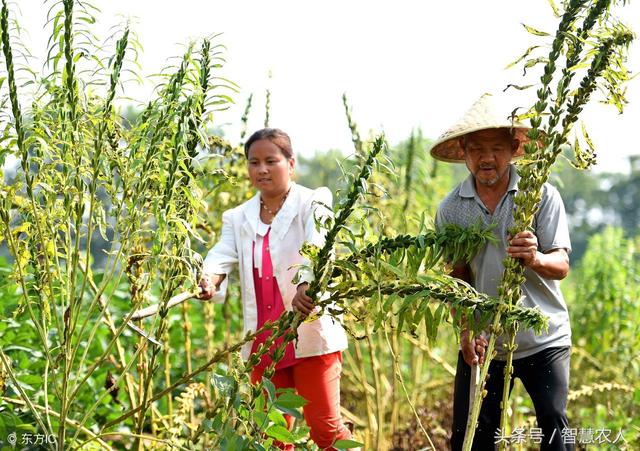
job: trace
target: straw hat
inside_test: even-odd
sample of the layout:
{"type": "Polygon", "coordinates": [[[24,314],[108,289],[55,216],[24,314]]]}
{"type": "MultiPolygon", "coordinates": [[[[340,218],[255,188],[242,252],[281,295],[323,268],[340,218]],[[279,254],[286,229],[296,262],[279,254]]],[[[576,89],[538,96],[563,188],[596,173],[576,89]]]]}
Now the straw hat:
{"type": "Polygon", "coordinates": [[[519,140],[520,145],[513,158],[524,156],[524,145],[529,141],[526,134],[530,127],[512,118],[512,111],[506,108],[491,94],[485,92],[471,107],[462,118],[452,127],[443,133],[432,146],[430,153],[436,159],[447,162],[461,163],[465,161],[463,149],[460,145],[458,137],[481,130],[503,128],[514,130],[515,138],[519,140]]]}

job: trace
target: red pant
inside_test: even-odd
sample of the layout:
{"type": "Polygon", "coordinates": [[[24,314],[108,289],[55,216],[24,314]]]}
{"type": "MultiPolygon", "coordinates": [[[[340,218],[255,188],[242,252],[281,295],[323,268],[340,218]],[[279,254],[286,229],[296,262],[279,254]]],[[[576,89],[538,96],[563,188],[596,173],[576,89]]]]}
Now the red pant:
{"type": "MultiPolygon", "coordinates": [[[[300,359],[296,364],[276,371],[271,379],[276,388],[295,388],[298,394],[307,400],[307,404],[303,408],[304,418],[310,429],[310,435],[313,441],[322,449],[329,449],[336,440],[351,439],[351,433],[343,424],[340,413],[340,377],[342,366],[342,356],[340,351],[334,353],[300,359]]],[[[261,381],[264,370],[254,368],[251,375],[252,384],[261,381]]],[[[293,418],[286,415],[290,429],[293,425],[293,418]]],[[[294,449],[293,445],[286,445],[283,449],[290,450],[294,449]]]]}

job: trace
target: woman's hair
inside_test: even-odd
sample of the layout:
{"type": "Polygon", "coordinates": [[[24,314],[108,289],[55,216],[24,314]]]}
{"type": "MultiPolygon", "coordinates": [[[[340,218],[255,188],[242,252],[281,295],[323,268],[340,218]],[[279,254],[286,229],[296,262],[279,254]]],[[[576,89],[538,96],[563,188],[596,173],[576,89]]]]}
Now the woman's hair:
{"type": "Polygon", "coordinates": [[[249,150],[252,144],[259,140],[266,139],[276,145],[287,159],[291,159],[293,156],[293,151],[289,135],[278,128],[263,128],[253,133],[249,138],[244,145],[244,151],[245,157],[248,157],[249,150]]]}

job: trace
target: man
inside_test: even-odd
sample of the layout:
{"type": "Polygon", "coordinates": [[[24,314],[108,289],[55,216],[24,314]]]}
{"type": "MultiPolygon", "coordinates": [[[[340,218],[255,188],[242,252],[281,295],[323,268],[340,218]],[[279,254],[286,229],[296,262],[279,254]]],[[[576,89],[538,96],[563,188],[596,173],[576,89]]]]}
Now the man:
{"type": "MultiPolygon", "coordinates": [[[[452,275],[468,282],[479,291],[495,296],[503,274],[503,259],[507,256],[519,259],[526,269],[522,305],[529,307],[538,306],[549,319],[549,332],[536,336],[532,331],[522,330],[517,333],[512,376],[519,378],[532,399],[536,412],[538,428],[528,431],[531,445],[539,444],[542,450],[556,450],[573,449],[563,441],[568,429],[566,409],[568,391],[571,333],[568,312],[558,284],[569,272],[569,253],[571,249],[564,207],[558,191],[548,183],[544,185],[539,210],[535,217],[532,231],[523,231],[512,237],[507,232],[513,224],[514,196],[518,189],[519,177],[511,160],[524,154],[523,148],[527,127],[508,119],[508,114],[498,117],[492,96],[485,94],[470,110],[459,123],[438,139],[431,150],[432,157],[444,161],[465,163],[470,173],[467,179],[452,191],[439,206],[436,217],[437,228],[451,222],[466,227],[481,222],[488,226],[493,224],[497,242],[485,245],[469,264],[454,262],[452,275]]],[[[470,337],[463,324],[454,391],[454,416],[451,443],[453,450],[460,450],[463,444],[469,407],[471,368],[484,362],[487,336],[470,337]]],[[[486,386],[487,394],[482,405],[473,448],[482,451],[494,449],[497,441],[504,438],[499,426],[506,354],[504,347],[507,337],[500,337],[496,344],[497,358],[491,362],[486,386]]]]}

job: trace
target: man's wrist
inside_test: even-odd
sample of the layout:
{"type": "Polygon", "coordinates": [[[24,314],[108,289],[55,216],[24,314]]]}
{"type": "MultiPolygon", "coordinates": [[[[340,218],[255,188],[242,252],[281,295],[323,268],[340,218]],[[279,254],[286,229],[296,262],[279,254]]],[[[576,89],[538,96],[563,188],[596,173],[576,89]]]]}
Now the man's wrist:
{"type": "Polygon", "coordinates": [[[529,265],[529,267],[533,270],[537,272],[541,269],[543,269],[545,262],[545,254],[539,251],[536,251],[536,255],[535,256],[529,265]]]}

